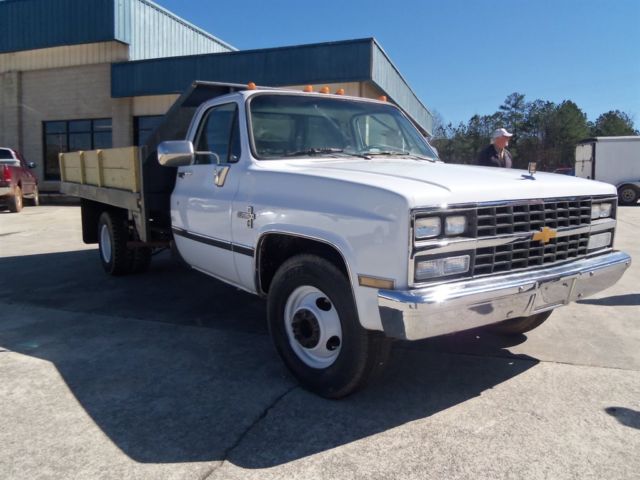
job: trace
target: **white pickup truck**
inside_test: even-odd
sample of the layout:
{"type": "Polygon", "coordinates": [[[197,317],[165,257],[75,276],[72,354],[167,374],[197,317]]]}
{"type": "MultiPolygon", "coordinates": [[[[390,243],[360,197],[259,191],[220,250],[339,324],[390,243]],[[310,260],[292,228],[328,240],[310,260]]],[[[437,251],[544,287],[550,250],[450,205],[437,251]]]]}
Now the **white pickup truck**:
{"type": "Polygon", "coordinates": [[[146,270],[152,249],[172,244],[188,266],[267,299],[269,329],[280,357],[303,386],[325,397],[338,398],[357,390],[385,363],[391,339],[415,340],[486,326],[502,334],[520,334],[541,325],[555,308],[613,286],[630,264],[630,256],[613,248],[616,224],[616,190],[612,185],[561,175],[442,163],[407,115],[388,102],[328,94],[198,83],[178,100],[145,148],[65,154],[61,155],[62,191],[82,198],[83,240],[99,244],[100,259],[106,271],[114,275],[146,270]]]}

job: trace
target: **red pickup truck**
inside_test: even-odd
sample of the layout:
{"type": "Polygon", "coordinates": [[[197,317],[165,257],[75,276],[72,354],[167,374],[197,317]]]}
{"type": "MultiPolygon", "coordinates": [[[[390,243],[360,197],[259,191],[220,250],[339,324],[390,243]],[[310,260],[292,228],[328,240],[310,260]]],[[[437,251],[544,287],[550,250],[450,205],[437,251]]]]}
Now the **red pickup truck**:
{"type": "Polygon", "coordinates": [[[37,177],[29,170],[36,166],[33,162],[26,162],[20,153],[8,148],[0,148],[0,205],[5,205],[12,212],[18,212],[23,208],[23,199],[28,199],[32,205],[39,205],[39,195],[37,177]]]}

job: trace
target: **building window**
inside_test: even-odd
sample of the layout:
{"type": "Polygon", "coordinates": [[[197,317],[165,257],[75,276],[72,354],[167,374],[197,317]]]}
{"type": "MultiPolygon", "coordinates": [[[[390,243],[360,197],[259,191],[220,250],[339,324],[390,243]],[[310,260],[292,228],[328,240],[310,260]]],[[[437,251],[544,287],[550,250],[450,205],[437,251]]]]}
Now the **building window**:
{"type": "Polygon", "coordinates": [[[112,119],[106,119],[75,120],[67,121],[53,121],[43,122],[44,138],[44,180],[60,180],[58,153],[73,151],[112,148],[112,119]]]}
{"type": "Polygon", "coordinates": [[[155,115],[153,116],[138,116],[134,117],[134,144],[137,146],[141,146],[145,144],[151,134],[160,124],[164,118],[164,115],[155,115]]]}

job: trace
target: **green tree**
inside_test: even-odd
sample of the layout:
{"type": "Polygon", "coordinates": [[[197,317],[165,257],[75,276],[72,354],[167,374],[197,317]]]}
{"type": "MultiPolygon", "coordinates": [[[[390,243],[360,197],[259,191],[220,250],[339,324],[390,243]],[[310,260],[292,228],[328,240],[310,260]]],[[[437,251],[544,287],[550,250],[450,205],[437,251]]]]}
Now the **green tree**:
{"type": "Polygon", "coordinates": [[[509,150],[516,156],[518,151],[518,145],[527,113],[528,105],[525,99],[525,95],[515,92],[507,96],[503,104],[499,106],[500,119],[500,123],[499,127],[503,127],[515,135],[511,139],[509,150]]]}
{"type": "Polygon", "coordinates": [[[526,169],[529,162],[537,161],[539,170],[553,171],[556,167],[573,166],[577,142],[589,136],[598,135],[633,135],[638,133],[633,127],[633,122],[627,114],[616,110],[603,114],[592,125],[588,122],[585,114],[573,101],[566,100],[559,104],[540,99],[527,103],[524,95],[514,92],[508,96],[495,113],[490,115],[473,115],[466,124],[461,122],[457,127],[444,124],[440,116],[437,121],[437,137],[431,142],[439,149],[440,158],[446,162],[457,163],[474,163],[479,151],[488,144],[493,130],[500,127],[506,128],[514,134],[509,147],[514,159],[514,167],[526,169]]]}
{"type": "Polygon", "coordinates": [[[590,133],[586,115],[573,101],[565,100],[552,111],[546,129],[545,136],[548,141],[547,145],[548,151],[547,161],[542,164],[541,168],[549,171],[564,165],[572,165],[574,160],[575,152],[575,148],[578,141],[587,137],[590,133]]]}
{"type": "Polygon", "coordinates": [[[553,155],[549,140],[550,126],[553,115],[557,107],[553,102],[545,101],[539,99],[526,104],[526,111],[520,134],[518,154],[514,161],[515,165],[519,168],[526,168],[529,162],[537,162],[540,168],[545,165],[554,163],[553,159],[553,155]]]}
{"type": "Polygon", "coordinates": [[[638,135],[638,131],[635,130],[633,120],[624,112],[617,110],[613,110],[600,115],[596,120],[591,131],[592,136],[615,136],[638,135]]]}

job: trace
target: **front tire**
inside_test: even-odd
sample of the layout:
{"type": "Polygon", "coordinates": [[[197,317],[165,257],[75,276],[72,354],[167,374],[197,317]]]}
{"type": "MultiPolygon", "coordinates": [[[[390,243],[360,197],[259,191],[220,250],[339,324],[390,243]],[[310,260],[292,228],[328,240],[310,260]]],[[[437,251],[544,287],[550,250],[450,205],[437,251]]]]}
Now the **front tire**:
{"type": "Polygon", "coordinates": [[[350,285],[346,277],[335,265],[320,257],[312,255],[298,255],[287,260],[279,269],[273,279],[268,295],[268,320],[270,332],[277,350],[284,362],[303,387],[326,398],[340,398],[348,395],[363,387],[386,363],[390,349],[390,341],[379,332],[366,331],[360,324],[350,285]]]}
{"type": "Polygon", "coordinates": [[[520,317],[503,321],[494,325],[487,327],[489,331],[500,335],[511,336],[521,335],[538,327],[547,320],[553,311],[554,310],[548,310],[550,311],[543,312],[526,317],[520,317]]]}
{"type": "Polygon", "coordinates": [[[126,220],[123,216],[114,212],[104,211],[99,218],[98,227],[99,253],[102,266],[107,273],[115,276],[124,275],[131,272],[132,258],[132,252],[127,249],[127,242],[129,234],[126,220]]]}

